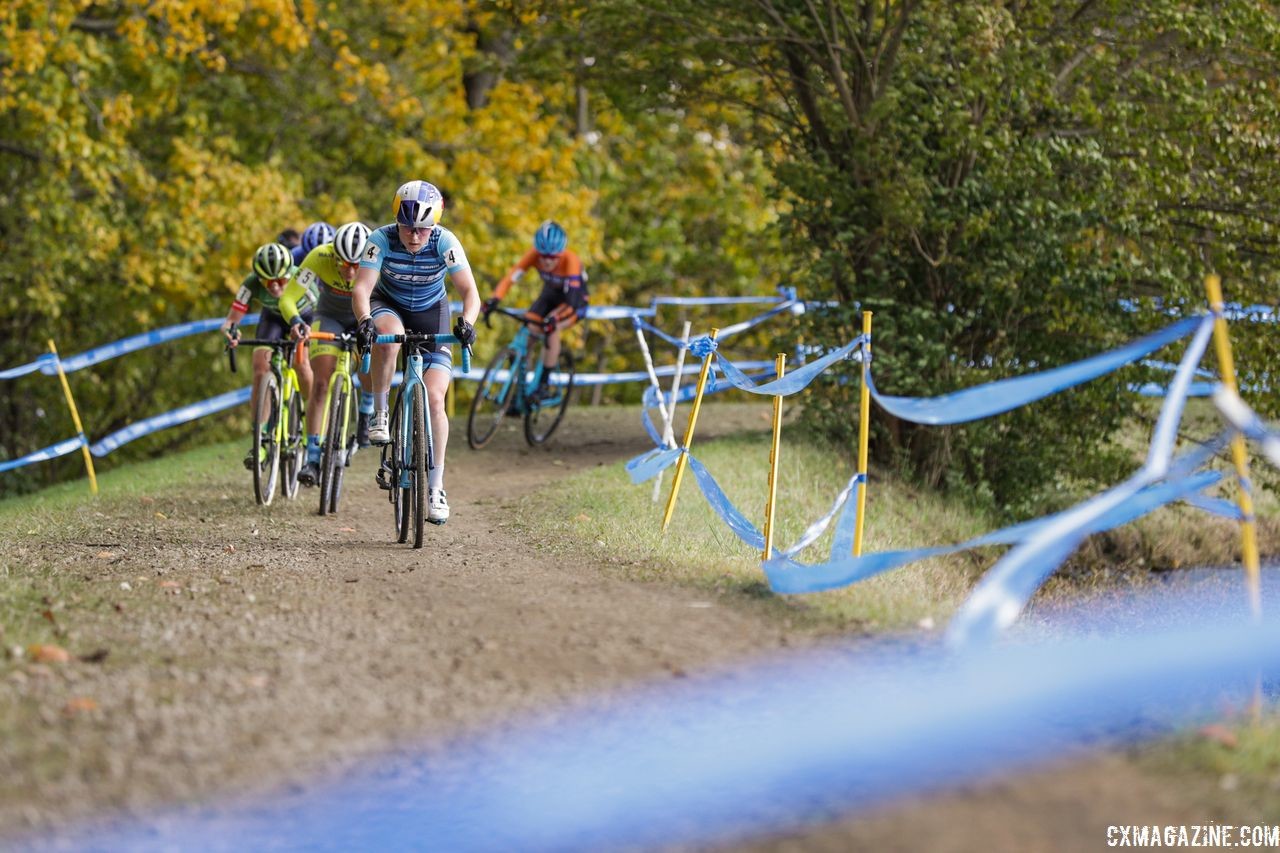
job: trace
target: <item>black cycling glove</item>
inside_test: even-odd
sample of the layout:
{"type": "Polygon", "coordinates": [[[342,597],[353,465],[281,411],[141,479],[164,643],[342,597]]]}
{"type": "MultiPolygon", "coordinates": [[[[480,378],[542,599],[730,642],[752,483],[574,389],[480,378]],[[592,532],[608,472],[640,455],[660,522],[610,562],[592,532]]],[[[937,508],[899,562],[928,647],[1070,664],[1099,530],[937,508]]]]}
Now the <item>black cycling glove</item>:
{"type": "Polygon", "coordinates": [[[458,317],[455,324],[454,331],[454,335],[463,346],[469,346],[473,344],[476,338],[474,326],[462,317],[458,317]]]}

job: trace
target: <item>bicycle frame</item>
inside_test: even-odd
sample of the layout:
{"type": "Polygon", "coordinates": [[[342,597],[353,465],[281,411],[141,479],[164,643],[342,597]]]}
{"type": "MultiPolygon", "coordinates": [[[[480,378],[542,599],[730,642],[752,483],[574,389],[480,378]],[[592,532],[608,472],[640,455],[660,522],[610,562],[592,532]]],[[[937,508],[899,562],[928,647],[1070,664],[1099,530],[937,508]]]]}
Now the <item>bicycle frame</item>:
{"type": "MultiPolygon", "coordinates": [[[[522,323],[507,347],[517,352],[517,363],[524,378],[524,382],[517,382],[514,374],[507,377],[503,384],[500,399],[506,400],[507,404],[515,407],[518,411],[523,412],[528,405],[534,392],[539,386],[546,367],[540,358],[531,370],[527,365],[530,357],[531,343],[534,333],[530,327],[528,319],[521,313],[498,307],[495,312],[522,323]],[[516,394],[513,399],[507,400],[509,389],[514,381],[516,394]]],[[[561,403],[558,395],[538,402],[537,406],[551,408],[561,403]]]]}
{"type": "MultiPolygon", "coordinates": [[[[384,450],[384,463],[378,476],[381,485],[381,471],[390,463],[390,482],[383,487],[390,487],[392,501],[396,509],[400,541],[405,541],[408,529],[407,516],[402,516],[399,500],[407,499],[406,492],[412,493],[415,499],[413,508],[414,548],[422,547],[423,501],[428,482],[415,481],[420,469],[423,475],[435,468],[433,430],[424,375],[422,349],[435,344],[460,344],[456,335],[405,333],[377,335],[376,344],[405,344],[405,366],[402,382],[397,392],[393,420],[399,424],[398,430],[404,441],[393,440],[390,451],[384,450]],[[422,436],[426,447],[416,446],[414,442],[414,389],[420,385],[424,410],[422,414],[422,436]]],[[[470,347],[463,347],[462,358],[464,370],[470,370],[470,347]]],[[[370,358],[368,352],[362,358],[362,372],[368,372],[370,358]]]]}
{"type": "MultiPolygon", "coordinates": [[[[342,390],[346,390],[347,396],[343,411],[339,434],[346,435],[350,425],[351,402],[354,397],[354,389],[352,353],[350,349],[344,347],[338,356],[329,381],[323,406],[320,410],[322,414],[317,435],[319,435],[322,443],[331,425],[327,422],[333,396],[340,382],[342,390]]],[[[313,332],[308,336],[312,339],[322,341],[343,341],[343,336],[322,332],[313,332]]]]}
{"type": "MultiPolygon", "coordinates": [[[[269,369],[279,393],[277,407],[267,415],[274,420],[269,435],[264,434],[274,445],[274,450],[265,451],[272,457],[267,485],[260,491],[259,470],[255,470],[255,491],[261,504],[269,504],[273,496],[276,473],[281,455],[286,455],[293,460],[286,465],[284,490],[287,498],[293,498],[297,492],[296,471],[300,464],[298,456],[303,448],[305,413],[300,416],[297,425],[291,419],[295,395],[301,395],[297,375],[293,365],[293,358],[301,352],[306,342],[296,342],[285,339],[270,340],[246,338],[237,338],[237,347],[227,348],[231,371],[236,372],[236,350],[239,345],[265,347],[271,350],[269,369]]],[[[261,408],[254,412],[255,423],[261,421],[261,408]]],[[[259,396],[254,405],[260,407],[264,404],[259,396]]],[[[254,436],[255,447],[260,446],[259,436],[254,436]]],[[[263,461],[261,455],[257,463],[260,469],[263,461]]]]}

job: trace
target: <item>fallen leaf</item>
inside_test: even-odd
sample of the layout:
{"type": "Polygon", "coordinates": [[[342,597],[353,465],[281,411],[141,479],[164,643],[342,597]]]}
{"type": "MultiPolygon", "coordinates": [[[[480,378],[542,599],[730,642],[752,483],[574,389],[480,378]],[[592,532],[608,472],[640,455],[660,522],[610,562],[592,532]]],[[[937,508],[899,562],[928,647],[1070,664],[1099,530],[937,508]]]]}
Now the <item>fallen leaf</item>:
{"type": "Polygon", "coordinates": [[[62,647],[50,644],[34,644],[27,647],[27,652],[31,659],[39,663],[65,663],[70,661],[70,654],[62,647]]]}
{"type": "Polygon", "coordinates": [[[581,522],[586,522],[591,520],[590,516],[589,516],[584,513],[579,513],[575,518],[576,521],[581,522]]]}
{"type": "Polygon", "coordinates": [[[232,554],[236,552],[236,546],[233,544],[229,544],[224,547],[224,552],[232,554]]]}
{"type": "Polygon", "coordinates": [[[167,516],[163,513],[158,511],[154,513],[155,517],[159,519],[167,519],[167,516]]]}
{"type": "Polygon", "coordinates": [[[1200,728],[1197,733],[1201,737],[1216,743],[1228,749],[1235,749],[1238,745],[1237,735],[1227,726],[1220,724],[1208,724],[1200,728]]]}
{"type": "Polygon", "coordinates": [[[158,584],[160,588],[179,590],[181,589],[181,584],[175,581],[165,580],[158,584]]]}
{"type": "Polygon", "coordinates": [[[126,581],[120,582],[120,589],[126,591],[130,591],[133,587],[126,581]]]}
{"type": "Polygon", "coordinates": [[[74,697],[69,699],[63,709],[64,716],[73,716],[79,713],[84,713],[96,711],[99,706],[95,700],[89,697],[74,697]]]}
{"type": "Polygon", "coordinates": [[[352,527],[339,527],[340,532],[348,532],[352,533],[356,532],[356,529],[352,527]]]}
{"type": "Polygon", "coordinates": [[[105,648],[100,648],[88,654],[80,656],[79,660],[86,663],[101,663],[109,656],[109,649],[105,648]]]}
{"type": "Polygon", "coordinates": [[[47,609],[41,612],[42,617],[52,624],[57,624],[56,618],[51,610],[47,609]]]}
{"type": "Polygon", "coordinates": [[[140,503],[147,505],[153,504],[156,500],[154,498],[147,496],[141,496],[139,499],[140,503]]]}
{"type": "Polygon", "coordinates": [[[116,556],[114,552],[107,550],[97,552],[96,557],[100,559],[112,559],[116,556]]]}

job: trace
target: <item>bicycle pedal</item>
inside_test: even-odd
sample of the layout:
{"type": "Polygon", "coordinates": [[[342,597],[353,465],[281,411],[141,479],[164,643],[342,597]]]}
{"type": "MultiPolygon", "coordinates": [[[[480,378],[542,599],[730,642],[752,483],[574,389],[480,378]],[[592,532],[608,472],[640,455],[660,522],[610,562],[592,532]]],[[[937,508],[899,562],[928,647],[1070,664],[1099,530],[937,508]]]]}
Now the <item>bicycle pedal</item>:
{"type": "Polygon", "coordinates": [[[442,526],[446,524],[447,519],[435,519],[427,518],[428,523],[438,526],[442,526]]]}
{"type": "Polygon", "coordinates": [[[387,467],[383,466],[377,470],[375,477],[378,487],[383,490],[388,491],[392,490],[393,486],[390,479],[392,473],[387,467]]]}

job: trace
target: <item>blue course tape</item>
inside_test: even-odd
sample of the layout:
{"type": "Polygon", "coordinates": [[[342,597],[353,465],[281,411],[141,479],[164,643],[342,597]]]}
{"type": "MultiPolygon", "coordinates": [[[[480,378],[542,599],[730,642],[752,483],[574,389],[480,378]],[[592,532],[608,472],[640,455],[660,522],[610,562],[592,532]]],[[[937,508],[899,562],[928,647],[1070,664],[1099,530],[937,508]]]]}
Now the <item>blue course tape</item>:
{"type": "Polygon", "coordinates": [[[1189,334],[1201,325],[1204,317],[1197,316],[1183,319],[1162,330],[1134,341],[1120,348],[1072,364],[1038,373],[995,382],[933,398],[914,398],[890,396],[880,393],[868,374],[869,388],[877,403],[895,417],[915,423],[938,425],[962,423],[1002,413],[1103,375],[1153,352],[1189,334]]]}
{"type": "Polygon", "coordinates": [[[195,403],[133,423],[126,427],[105,437],[92,445],[90,449],[94,456],[103,457],[123,445],[145,435],[212,414],[249,401],[250,397],[250,387],[244,387],[195,403]]]}
{"type": "Polygon", "coordinates": [[[4,472],[38,462],[45,461],[71,453],[83,446],[87,441],[82,434],[18,458],[0,463],[0,472],[4,472]]]}
{"type": "Polygon", "coordinates": [[[38,357],[35,361],[16,367],[0,371],[0,380],[14,379],[43,369],[54,364],[54,356],[50,353],[38,357]]]}
{"type": "MultiPolygon", "coordinates": [[[[947,555],[986,546],[1016,545],[1028,540],[1065,515],[1060,513],[1003,528],[955,545],[872,553],[854,558],[834,559],[826,563],[809,565],[797,563],[785,557],[767,560],[762,566],[772,589],[779,594],[809,593],[843,587],[899,567],[928,558],[947,555]]],[[[1190,494],[1218,482],[1222,478],[1218,472],[1203,472],[1193,481],[1185,480],[1173,485],[1166,484],[1142,490],[1106,516],[1094,520],[1080,530],[1082,537],[1123,525],[1175,500],[1187,498],[1190,494]]]]}
{"type": "Polygon", "coordinates": [[[948,641],[959,646],[990,641],[996,633],[1012,624],[1040,585],[1079,545],[1088,535],[1118,526],[1165,503],[1202,490],[1220,480],[1221,474],[1212,470],[1193,474],[1221,443],[1220,439],[1212,444],[1200,447],[1178,459],[1168,470],[1163,485],[1151,486],[1152,466],[1146,466],[1128,480],[1079,505],[1059,514],[999,560],[977,585],[951,622],[948,631],[948,641]]]}
{"type": "MultiPolygon", "coordinates": [[[[69,373],[130,353],[162,343],[201,333],[217,330],[224,321],[223,317],[184,323],[151,331],[120,340],[62,359],[63,371],[69,373]]],[[[241,325],[251,325],[257,322],[260,315],[251,313],[242,319],[241,325]]],[[[56,374],[56,366],[49,364],[41,369],[46,374],[56,374]]]]}
{"type": "Polygon", "coordinates": [[[782,378],[762,384],[758,384],[745,375],[741,370],[717,351],[714,356],[726,379],[738,389],[759,395],[782,396],[793,394],[805,388],[819,375],[835,363],[850,356],[855,350],[859,350],[866,341],[866,337],[860,335],[849,343],[816,360],[785,374],[782,378]]]}
{"type": "Polygon", "coordinates": [[[866,812],[901,798],[1026,768],[1088,748],[1125,746],[1169,735],[1178,726],[1220,716],[1223,701],[1247,702],[1254,680],[1280,677],[1280,623],[1273,617],[1254,623],[1240,604],[1205,607],[1201,589],[1184,604],[1189,619],[1172,625],[1162,617],[1171,603],[1148,595],[1129,605],[1122,624],[956,654],[929,644],[866,643],[792,652],[727,673],[656,683],[580,708],[558,710],[549,721],[519,721],[451,743],[378,756],[311,790],[202,808],[169,809],[129,822],[58,830],[63,847],[106,850],[241,849],[524,851],[737,847],[753,837],[773,836],[845,814],[866,812]]]}

